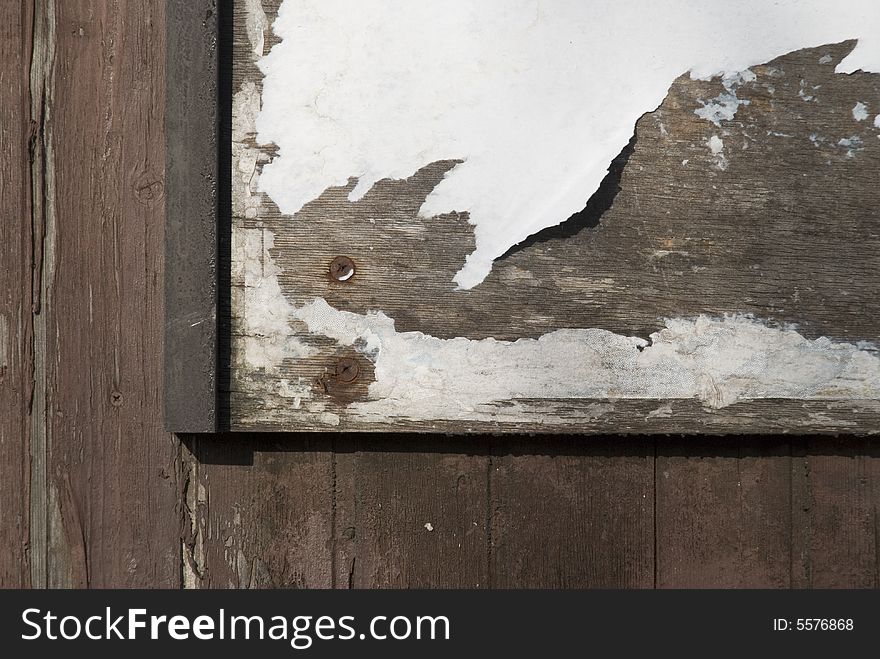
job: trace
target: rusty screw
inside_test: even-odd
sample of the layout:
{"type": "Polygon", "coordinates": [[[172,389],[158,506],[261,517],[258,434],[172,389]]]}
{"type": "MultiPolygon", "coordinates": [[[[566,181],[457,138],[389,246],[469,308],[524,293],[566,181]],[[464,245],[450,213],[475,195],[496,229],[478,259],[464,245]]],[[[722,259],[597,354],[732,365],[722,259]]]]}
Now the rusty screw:
{"type": "Polygon", "coordinates": [[[355,273],[355,264],[349,257],[343,256],[337,256],[330,264],[329,272],[331,277],[335,280],[341,282],[345,282],[351,279],[355,273]]]}
{"type": "Polygon", "coordinates": [[[348,357],[342,357],[336,364],[335,376],[338,381],[342,383],[351,383],[355,381],[359,374],[359,366],[356,359],[348,357]]]}

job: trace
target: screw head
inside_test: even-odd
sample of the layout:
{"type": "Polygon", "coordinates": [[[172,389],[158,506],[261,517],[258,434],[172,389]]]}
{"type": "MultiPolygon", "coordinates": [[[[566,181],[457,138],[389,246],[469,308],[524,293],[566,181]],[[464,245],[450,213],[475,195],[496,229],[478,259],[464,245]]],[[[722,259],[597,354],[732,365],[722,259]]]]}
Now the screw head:
{"type": "Polygon", "coordinates": [[[355,275],[355,264],[349,257],[343,256],[337,256],[331,263],[329,267],[329,273],[332,279],[341,282],[349,281],[355,275]]]}
{"type": "Polygon", "coordinates": [[[344,357],[339,359],[336,365],[335,374],[337,381],[344,383],[350,383],[355,381],[359,374],[359,365],[356,359],[349,357],[344,357]]]}
{"type": "Polygon", "coordinates": [[[121,392],[117,391],[113,391],[110,395],[110,401],[112,406],[117,407],[121,407],[124,403],[124,398],[121,392]]]}

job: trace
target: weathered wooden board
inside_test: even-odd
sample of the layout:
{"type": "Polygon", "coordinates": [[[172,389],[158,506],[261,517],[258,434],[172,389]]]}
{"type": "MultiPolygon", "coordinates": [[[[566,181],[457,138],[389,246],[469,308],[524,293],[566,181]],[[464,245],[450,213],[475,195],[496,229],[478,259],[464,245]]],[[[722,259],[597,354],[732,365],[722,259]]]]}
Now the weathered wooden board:
{"type": "MultiPolygon", "coordinates": [[[[673,348],[684,356],[705,355],[708,364],[727,348],[749,350],[747,338],[714,344],[697,323],[730,337],[739,321],[755,331],[794,338],[799,346],[847,345],[874,364],[880,305],[874,292],[880,276],[879,186],[880,130],[870,121],[857,121],[852,111],[857,102],[880,108],[880,74],[834,74],[855,41],[799,51],[752,69],[756,77],[736,88],[742,104],[734,120],[713,124],[694,112],[726,90],[720,79],[699,82],[685,75],[675,81],[661,106],[638,121],[631,144],[614,163],[603,186],[580,215],[531,237],[497,261],[487,279],[471,290],[457,290],[450,282],[474,246],[473,228],[463,213],[420,219],[418,208],[455,162],[436,162],[405,180],[382,180],[359,202],[347,200],[354,183],[329,190],[292,217],[284,215],[256,185],[262,167],[277,155],[271,145],[257,145],[254,127],[263,76],[254,62],[276,42],[270,27],[280,0],[235,3],[233,101],[233,247],[231,425],[234,430],[383,430],[666,433],[842,432],[871,433],[880,427],[880,408],[872,384],[845,392],[836,385],[863,377],[845,373],[837,384],[803,395],[781,394],[760,375],[700,373],[693,395],[656,395],[612,371],[618,352],[571,340],[560,353],[530,353],[530,340],[551,341],[558,330],[601,330],[648,341],[631,352],[649,352],[679,331],[670,319],[692,319],[690,344],[673,348]],[[363,337],[376,335],[385,347],[397,339],[429,347],[409,359],[380,363],[363,337]],[[353,260],[356,274],[342,283],[328,274],[329,265],[340,254],[353,260]],[[491,340],[516,342],[516,358],[491,340]],[[535,367],[523,375],[520,362],[535,358],[535,367]],[[423,398],[399,394],[416,386],[423,398]],[[493,393],[493,384],[507,379],[510,384],[493,393]],[[583,352],[598,354],[578,367],[583,352]],[[415,373],[419,359],[433,365],[415,373]],[[725,148],[712,151],[720,135],[725,148]]],[[[752,355],[756,361],[772,361],[771,376],[800,367],[813,357],[767,345],[752,355]]]]}
{"type": "Polygon", "coordinates": [[[33,7],[29,5],[12,7],[7,3],[0,7],[0,150],[4,154],[0,162],[0,199],[4,213],[0,228],[0,502],[0,585],[7,587],[25,587],[31,583],[30,559],[28,552],[31,488],[29,449],[31,445],[34,393],[35,338],[34,333],[35,300],[33,276],[36,254],[34,203],[31,186],[34,161],[29,149],[37,137],[31,119],[31,90],[29,75],[34,49],[33,7]]]}
{"type": "Polygon", "coordinates": [[[178,444],[161,426],[164,185],[164,3],[156,2],[126,4],[99,0],[70,2],[41,1],[4,4],[0,12],[2,28],[2,190],[3,200],[0,328],[2,394],[0,472],[0,581],[3,585],[125,587],[173,587],[179,585],[178,444]]]}

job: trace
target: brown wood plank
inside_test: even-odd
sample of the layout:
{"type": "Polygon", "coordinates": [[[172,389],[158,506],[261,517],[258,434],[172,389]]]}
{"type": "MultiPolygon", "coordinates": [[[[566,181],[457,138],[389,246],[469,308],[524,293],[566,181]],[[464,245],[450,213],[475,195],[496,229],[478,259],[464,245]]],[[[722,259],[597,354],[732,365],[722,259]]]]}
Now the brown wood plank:
{"type": "Polygon", "coordinates": [[[26,587],[30,582],[30,571],[28,566],[30,461],[29,452],[33,382],[33,326],[32,271],[33,263],[31,181],[31,164],[29,160],[29,141],[33,133],[30,121],[30,73],[33,31],[33,7],[31,2],[3,4],[0,8],[0,150],[3,154],[0,164],[0,205],[5,211],[0,226],[0,366],[0,502],[0,587],[26,587]]]}
{"type": "Polygon", "coordinates": [[[490,559],[493,587],[514,588],[651,588],[654,580],[654,440],[611,438],[585,438],[552,439],[545,438],[497,440],[490,467],[491,544],[490,559]]]}
{"type": "Polygon", "coordinates": [[[796,494],[794,513],[795,526],[792,542],[794,586],[816,588],[877,588],[880,584],[878,565],[880,558],[880,519],[880,448],[876,443],[850,438],[831,439],[809,438],[797,442],[792,466],[793,472],[802,483],[796,494]]]}
{"type": "Polygon", "coordinates": [[[484,588],[489,586],[487,490],[488,444],[487,439],[370,436],[343,436],[335,442],[337,504],[335,508],[336,576],[334,586],[340,588],[484,588]]]}
{"type": "Polygon", "coordinates": [[[724,438],[713,440],[697,439],[666,444],[659,439],[656,463],[657,575],[656,586],[662,588],[741,587],[785,588],[791,584],[792,489],[789,447],[786,442],[765,437],[749,439],[724,438]]]}
{"type": "Polygon", "coordinates": [[[47,93],[41,100],[45,123],[42,144],[47,162],[42,186],[45,193],[41,315],[44,361],[35,378],[46,393],[45,462],[46,536],[33,544],[33,552],[44,552],[46,563],[41,585],[58,586],[174,587],[180,583],[180,512],[178,508],[178,446],[176,440],[162,430],[161,386],[164,151],[164,3],[160,0],[134,3],[111,0],[36,3],[47,15],[47,33],[55,65],[44,73],[47,93]]]}
{"type": "Polygon", "coordinates": [[[187,440],[183,505],[187,515],[184,543],[184,586],[195,588],[327,588],[332,587],[333,543],[333,459],[330,440],[322,437],[270,438],[244,434],[240,436],[212,436],[187,440]]]}

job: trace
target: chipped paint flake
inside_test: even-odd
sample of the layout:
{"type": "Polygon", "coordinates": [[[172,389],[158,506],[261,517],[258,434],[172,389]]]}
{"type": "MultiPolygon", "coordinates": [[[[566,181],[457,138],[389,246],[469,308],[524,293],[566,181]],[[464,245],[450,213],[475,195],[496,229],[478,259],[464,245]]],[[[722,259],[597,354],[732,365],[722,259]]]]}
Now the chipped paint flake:
{"type": "Polygon", "coordinates": [[[846,157],[850,158],[855,157],[855,153],[862,150],[864,147],[864,143],[861,137],[857,135],[851,137],[842,139],[836,144],[841,147],[847,149],[846,157]]]}
{"type": "Polygon", "coordinates": [[[716,168],[722,171],[727,170],[729,163],[724,151],[724,142],[718,135],[714,135],[706,141],[712,155],[716,168]]]}
{"type": "MultiPolygon", "coordinates": [[[[405,178],[431,162],[452,159],[462,160],[428,196],[420,212],[426,217],[453,211],[467,211],[475,229],[476,247],[454,279],[463,289],[475,286],[489,273],[494,259],[535,232],[563,221],[578,210],[606,176],[608,165],[627,143],[639,116],[659,106],[673,80],[688,70],[695,79],[734,73],[800,48],[863,37],[836,71],[880,71],[880,17],[875,0],[776,0],[706,0],[700,3],[660,3],[652,1],[504,0],[389,3],[385,0],[324,0],[319,3],[284,0],[272,29],[282,40],[258,63],[265,76],[263,106],[257,123],[260,144],[276,143],[280,155],[264,168],[259,186],[290,216],[331,186],[343,185],[353,176],[359,181],[349,197],[356,201],[382,178],[405,178]]],[[[742,104],[724,97],[703,109],[708,120],[721,123],[742,104]]],[[[253,28],[255,50],[260,45],[257,28],[253,28]]]]}
{"type": "Polygon", "coordinates": [[[869,116],[868,107],[865,103],[861,102],[857,102],[852,111],[853,118],[858,122],[861,122],[867,120],[869,116]]]}
{"type": "Polygon", "coordinates": [[[810,102],[815,101],[815,96],[807,93],[805,85],[806,85],[805,81],[801,79],[800,84],[800,89],[798,94],[801,99],[806,102],[810,102]]]}
{"type": "Polygon", "coordinates": [[[722,82],[725,92],[708,102],[699,100],[704,106],[695,110],[694,114],[703,119],[711,122],[715,125],[720,127],[722,121],[732,121],[740,107],[744,105],[750,105],[751,101],[744,99],[738,99],[736,90],[745,83],[754,82],[758,77],[750,69],[722,77],[722,82]]]}

